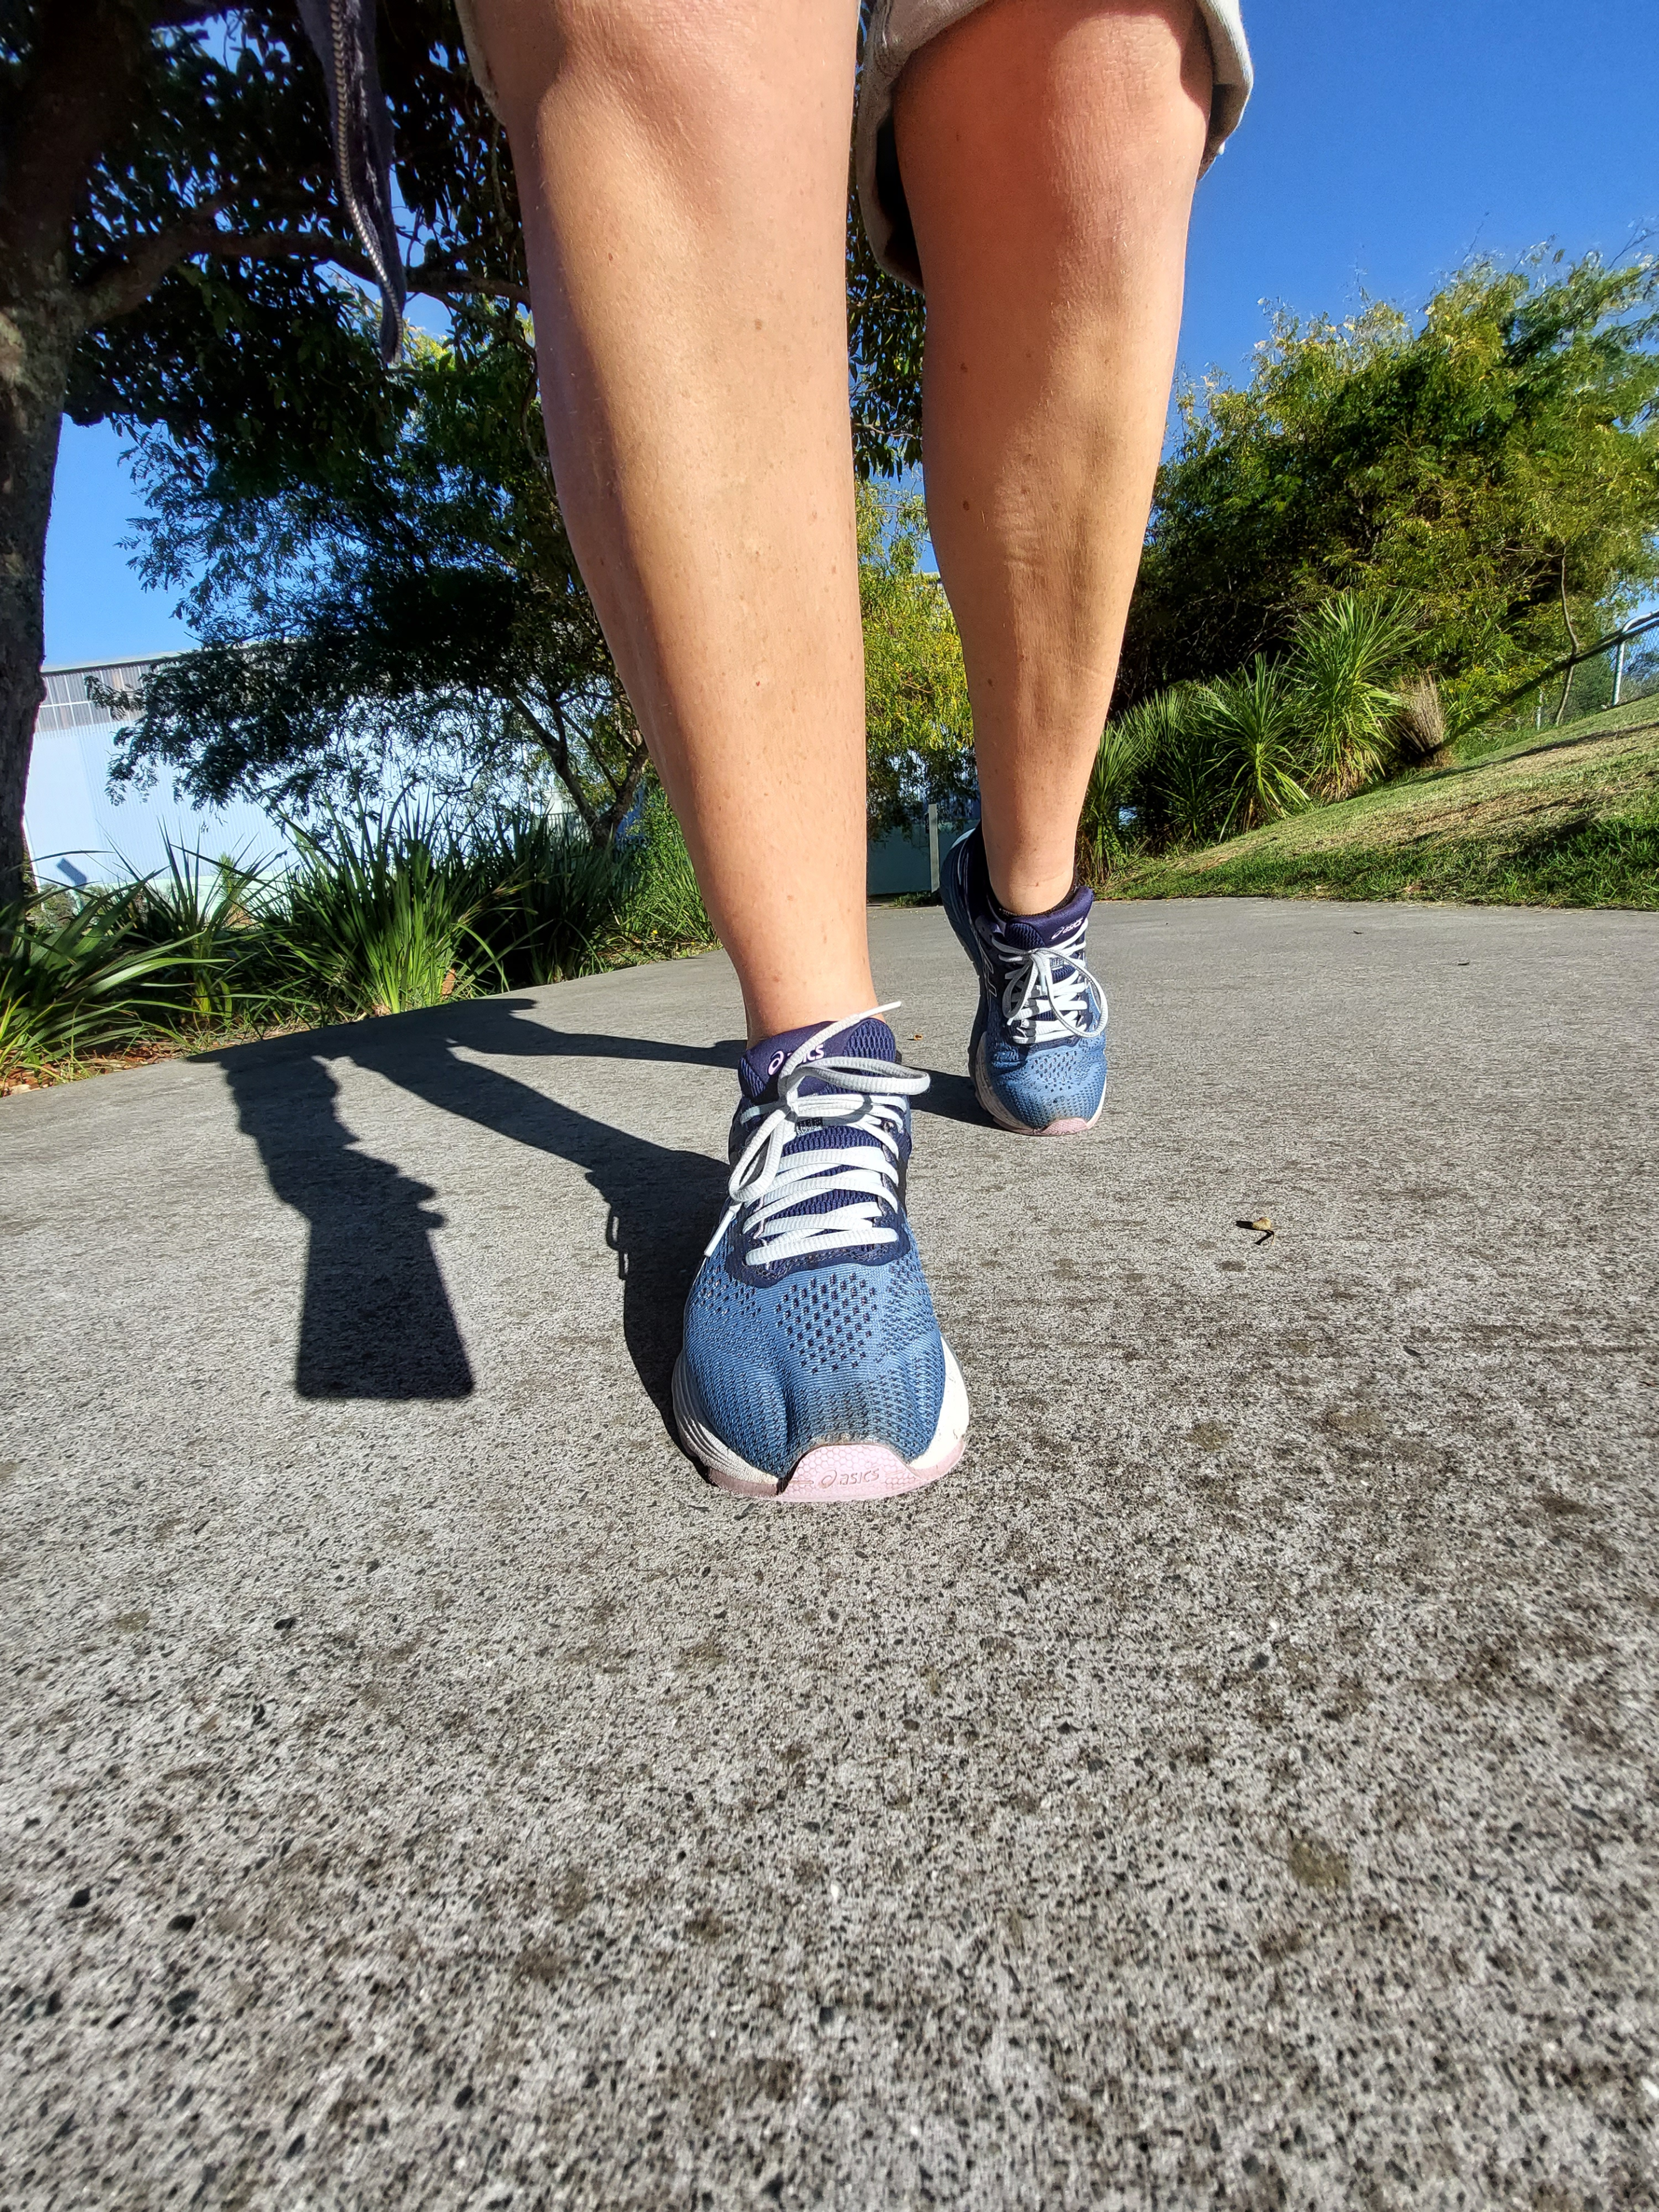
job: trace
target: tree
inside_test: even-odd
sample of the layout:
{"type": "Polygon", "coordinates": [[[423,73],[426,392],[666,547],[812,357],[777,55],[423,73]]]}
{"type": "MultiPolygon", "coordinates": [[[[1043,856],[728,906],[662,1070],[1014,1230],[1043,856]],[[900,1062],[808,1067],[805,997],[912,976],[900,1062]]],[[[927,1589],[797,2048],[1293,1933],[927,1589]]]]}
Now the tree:
{"type": "Polygon", "coordinates": [[[1659,575],[1658,268],[1644,259],[1610,269],[1593,256],[1565,268],[1559,255],[1506,271],[1484,263],[1466,269],[1432,296],[1419,321],[1376,303],[1346,325],[1277,317],[1248,384],[1237,388],[1216,377],[1180,396],[1181,441],[1160,472],[1148,544],[1130,618],[1119,698],[1132,702],[1175,681],[1225,673],[1288,648],[1301,616],[1337,592],[1406,592],[1419,612],[1419,662],[1435,668],[1457,710],[1476,714],[1534,668],[1558,659],[1659,575]]]}
{"type": "Polygon", "coordinates": [[[225,10],[209,0],[10,0],[0,27],[0,905],[22,890],[21,807],[40,685],[42,563],[61,419],[166,425],[177,438],[227,446],[228,461],[256,477],[276,450],[371,447],[393,433],[395,414],[376,374],[366,374],[358,294],[334,271],[457,301],[481,290],[513,300],[526,296],[511,176],[499,131],[470,79],[450,0],[402,0],[380,27],[380,63],[398,145],[399,193],[420,260],[400,271],[389,265],[399,242],[360,174],[353,228],[337,217],[325,77],[293,5],[263,0],[225,10]]]}
{"type": "Polygon", "coordinates": [[[927,534],[925,503],[917,495],[885,495],[864,483],[858,491],[859,576],[865,653],[869,817],[872,832],[912,824],[931,801],[961,809],[973,786],[972,725],[960,638],[938,577],[921,569],[921,550],[927,534]]]}
{"type": "Polygon", "coordinates": [[[142,448],[138,473],[150,505],[140,565],[148,582],[188,587],[184,608],[204,647],[154,672],[137,722],[123,733],[114,775],[122,781],[167,766],[196,798],[216,802],[236,792],[288,807],[360,787],[390,746],[431,781],[444,763],[486,775],[529,744],[552,767],[592,836],[607,842],[633,805],[647,762],[644,745],[571,550],[552,486],[538,399],[533,354],[518,311],[477,303],[458,313],[449,340],[416,339],[383,382],[392,431],[368,446],[289,453],[287,475],[276,478],[277,453],[266,454],[261,482],[190,443],[154,432],[142,448]]]}
{"type": "Polygon", "coordinates": [[[896,476],[919,464],[921,458],[921,379],[925,316],[923,298],[881,267],[872,252],[860,221],[855,190],[849,187],[847,249],[849,355],[854,459],[860,480],[896,476]]]}
{"type": "MultiPolygon", "coordinates": [[[[152,512],[141,527],[145,580],[185,590],[184,611],[204,645],[153,672],[137,720],[120,734],[114,778],[128,783],[167,769],[196,799],[219,802],[236,793],[288,809],[371,789],[387,756],[428,784],[516,770],[526,739],[555,771],[592,836],[608,841],[632,808],[647,768],[647,753],[566,537],[548,470],[529,341],[516,313],[479,305],[459,313],[449,341],[417,340],[386,381],[398,428],[390,441],[301,459],[288,482],[239,490],[237,471],[158,431],[143,443],[137,471],[152,512]]],[[[871,825],[878,831],[913,821],[931,800],[960,804],[971,783],[971,724],[959,638],[939,581],[920,566],[927,525],[922,501],[863,486],[858,495],[860,589],[865,643],[871,825]]]]}

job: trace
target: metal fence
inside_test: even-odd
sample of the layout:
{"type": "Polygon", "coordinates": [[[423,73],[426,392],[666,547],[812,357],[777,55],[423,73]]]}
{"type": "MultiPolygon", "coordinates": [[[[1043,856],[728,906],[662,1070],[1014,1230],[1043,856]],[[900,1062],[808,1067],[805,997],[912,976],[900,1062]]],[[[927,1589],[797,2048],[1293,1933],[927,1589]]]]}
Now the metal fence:
{"type": "Polygon", "coordinates": [[[1537,730],[1559,726],[1659,692],[1659,612],[1639,617],[1561,664],[1536,687],[1532,722],[1537,730]]]}

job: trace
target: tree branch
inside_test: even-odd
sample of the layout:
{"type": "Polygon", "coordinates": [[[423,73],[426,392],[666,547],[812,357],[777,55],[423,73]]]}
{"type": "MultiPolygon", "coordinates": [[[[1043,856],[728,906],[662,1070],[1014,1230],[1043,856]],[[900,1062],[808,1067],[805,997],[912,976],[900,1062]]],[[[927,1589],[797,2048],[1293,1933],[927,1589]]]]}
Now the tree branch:
{"type": "Polygon", "coordinates": [[[1566,556],[1564,550],[1559,561],[1559,588],[1561,609],[1565,623],[1572,651],[1577,653],[1582,650],[1581,642],[1571,616],[1566,589],[1566,556]]]}
{"type": "Polygon", "coordinates": [[[629,757],[626,776],[621,787],[617,791],[608,817],[609,837],[612,839],[635,804],[648,762],[648,750],[642,737],[637,739],[629,757]]]}
{"type": "MultiPolygon", "coordinates": [[[[1559,582],[1561,611],[1572,651],[1577,655],[1581,650],[1581,644],[1571,615],[1566,590],[1566,555],[1564,548],[1559,561],[1559,582]]],[[[1561,697],[1553,720],[1553,726],[1559,727],[1565,719],[1571,695],[1575,665],[1575,662],[1567,666],[1561,697]]]]}
{"type": "Polygon", "coordinates": [[[46,272],[67,244],[70,222],[100,151],[133,103],[143,65],[145,36],[142,16],[117,0],[57,0],[42,11],[42,29],[21,82],[15,87],[13,132],[0,189],[0,267],[9,271],[8,291],[25,270],[46,272]]]}
{"type": "MultiPolygon", "coordinates": [[[[336,265],[371,286],[378,283],[375,271],[355,241],[319,231],[271,231],[244,233],[222,229],[216,223],[217,205],[208,204],[192,211],[190,218],[137,241],[124,259],[78,287],[83,325],[93,328],[137,308],[174,264],[204,255],[220,258],[267,259],[304,258],[336,265]]],[[[528,305],[528,287],[508,281],[421,266],[406,270],[407,290],[441,298],[480,295],[500,296],[528,305]]]]}
{"type": "Polygon", "coordinates": [[[408,264],[404,269],[407,292],[442,299],[471,296],[497,297],[527,307],[532,301],[528,283],[509,279],[466,272],[435,264],[428,258],[419,264],[408,264]]]}
{"type": "Polygon", "coordinates": [[[176,263],[210,249],[212,241],[221,234],[215,221],[217,206],[208,204],[190,211],[184,221],[137,240],[123,258],[104,267],[75,288],[82,325],[89,330],[137,308],[176,263]]]}
{"type": "Polygon", "coordinates": [[[597,839],[599,829],[599,819],[580,786],[574,768],[563,715],[556,699],[550,699],[548,704],[556,726],[550,732],[525,702],[520,691],[508,694],[510,704],[523,718],[545,750],[590,836],[597,839]]]}

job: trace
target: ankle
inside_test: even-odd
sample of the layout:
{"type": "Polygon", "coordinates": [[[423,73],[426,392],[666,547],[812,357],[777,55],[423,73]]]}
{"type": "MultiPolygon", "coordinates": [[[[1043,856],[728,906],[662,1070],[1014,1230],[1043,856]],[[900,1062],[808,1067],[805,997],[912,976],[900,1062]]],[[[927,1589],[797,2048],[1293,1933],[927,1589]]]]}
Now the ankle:
{"type": "Polygon", "coordinates": [[[1023,919],[1043,916],[1067,902],[1078,887],[1072,852],[1058,856],[1051,851],[1027,854],[993,849],[990,840],[983,839],[986,877],[994,906],[1008,918],[1023,919]]]}
{"type": "Polygon", "coordinates": [[[994,908],[1002,916],[1012,920],[1041,918],[1066,904],[1074,895],[1078,887],[1075,872],[1069,865],[1062,869],[1013,868],[999,871],[990,862],[988,853],[986,879],[994,908]]]}
{"type": "Polygon", "coordinates": [[[1067,903],[1077,889],[1076,877],[1069,871],[1063,874],[1039,878],[1014,878],[1010,891],[1005,892],[992,878],[992,897],[998,910],[1009,919],[1041,919],[1067,903]]]}

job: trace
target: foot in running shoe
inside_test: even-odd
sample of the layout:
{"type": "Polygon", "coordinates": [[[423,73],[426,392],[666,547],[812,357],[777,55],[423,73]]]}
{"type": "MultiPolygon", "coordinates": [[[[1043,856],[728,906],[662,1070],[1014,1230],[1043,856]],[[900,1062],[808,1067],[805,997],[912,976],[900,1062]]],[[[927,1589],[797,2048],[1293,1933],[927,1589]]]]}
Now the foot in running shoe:
{"type": "Polygon", "coordinates": [[[750,1048],[739,1065],[743,1099],[732,1127],[730,1206],[709,1246],[687,1303],[684,1346],[672,1380],[676,1422],[687,1449],[723,1489],[798,1502],[872,1499],[915,1488],[948,1471],[963,1452],[969,1409],[959,1370],[941,1337],[902,1203],[910,1142],[908,1100],[927,1086],[927,1074],[902,1067],[881,1009],[855,1019],[788,1033],[750,1048]]]}
{"type": "Polygon", "coordinates": [[[1085,964],[1087,919],[1094,900],[1087,886],[1079,885],[1063,904],[1039,916],[1010,916],[997,904],[991,889],[978,825],[951,848],[941,872],[941,896],[948,918],[980,975],[980,1002],[970,1039],[969,1067],[976,1094],[986,1112],[1004,1128],[1030,1133],[1066,1134],[1091,1127],[1102,1111],[1106,1073],[1104,994],[1085,964]]]}

